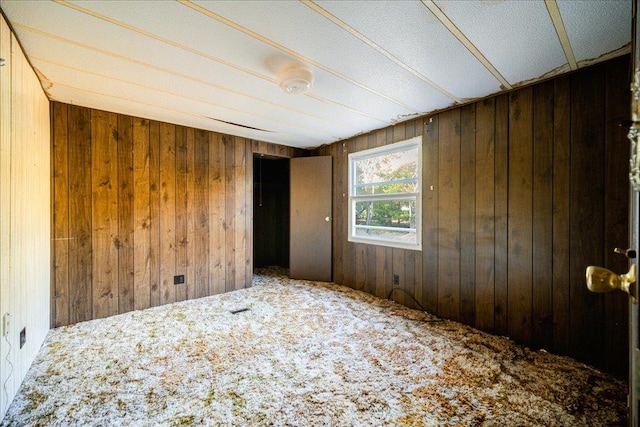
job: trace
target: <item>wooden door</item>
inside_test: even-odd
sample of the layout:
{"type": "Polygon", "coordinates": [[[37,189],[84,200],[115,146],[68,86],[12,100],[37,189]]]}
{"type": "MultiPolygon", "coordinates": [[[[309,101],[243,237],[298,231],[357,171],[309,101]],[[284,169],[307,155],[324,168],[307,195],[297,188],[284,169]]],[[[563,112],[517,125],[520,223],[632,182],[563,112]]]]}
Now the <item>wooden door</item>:
{"type": "Polygon", "coordinates": [[[290,274],[291,278],[323,281],[331,281],[332,268],[331,257],[332,228],[331,223],[332,201],[332,167],[331,156],[320,156],[318,157],[296,158],[291,159],[290,168],[290,274]]]}

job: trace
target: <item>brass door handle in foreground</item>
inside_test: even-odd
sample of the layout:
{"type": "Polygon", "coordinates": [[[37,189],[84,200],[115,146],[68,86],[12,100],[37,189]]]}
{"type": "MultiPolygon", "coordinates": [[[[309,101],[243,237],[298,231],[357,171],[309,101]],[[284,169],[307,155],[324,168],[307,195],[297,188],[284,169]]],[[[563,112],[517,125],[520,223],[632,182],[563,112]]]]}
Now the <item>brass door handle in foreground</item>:
{"type": "Polygon", "coordinates": [[[619,275],[605,268],[596,266],[589,266],[586,270],[586,276],[587,286],[590,291],[599,293],[603,292],[607,292],[615,290],[621,290],[633,295],[635,292],[630,288],[632,284],[636,282],[636,265],[632,264],[628,272],[624,274],[619,275]]]}

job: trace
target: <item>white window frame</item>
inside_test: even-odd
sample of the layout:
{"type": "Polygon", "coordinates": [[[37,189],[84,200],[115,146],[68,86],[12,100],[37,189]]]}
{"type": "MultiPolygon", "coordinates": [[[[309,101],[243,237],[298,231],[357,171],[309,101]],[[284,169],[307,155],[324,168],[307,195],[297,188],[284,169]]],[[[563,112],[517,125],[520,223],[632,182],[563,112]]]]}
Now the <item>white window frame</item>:
{"type": "MultiPolygon", "coordinates": [[[[348,154],[349,175],[348,227],[348,241],[413,250],[422,250],[422,223],[421,219],[422,215],[422,137],[418,136],[401,142],[348,154]],[[356,174],[355,162],[362,160],[386,155],[405,150],[417,148],[418,152],[417,167],[417,180],[416,187],[418,191],[414,193],[379,194],[369,195],[357,195],[355,186],[356,182],[356,174]],[[356,226],[356,211],[355,207],[357,202],[369,201],[404,200],[415,199],[416,211],[416,226],[415,231],[416,241],[408,243],[393,239],[386,239],[378,237],[356,236],[356,228],[369,227],[377,229],[386,229],[386,227],[374,226],[356,226]]],[[[393,227],[388,228],[393,231],[406,230],[393,227]]]]}

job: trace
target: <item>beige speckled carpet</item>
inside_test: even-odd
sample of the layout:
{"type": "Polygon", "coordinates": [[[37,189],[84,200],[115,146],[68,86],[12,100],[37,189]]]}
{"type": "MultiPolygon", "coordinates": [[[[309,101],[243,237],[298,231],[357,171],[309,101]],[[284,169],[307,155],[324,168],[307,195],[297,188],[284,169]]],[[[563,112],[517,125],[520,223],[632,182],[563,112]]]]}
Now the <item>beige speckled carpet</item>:
{"type": "Polygon", "coordinates": [[[626,425],[626,384],[570,359],[523,348],[504,338],[496,337],[337,285],[299,281],[263,271],[255,276],[253,288],[83,323],[52,330],[1,425],[96,425],[154,426],[158,425],[355,426],[397,425],[418,426],[537,426],[626,425]]]}

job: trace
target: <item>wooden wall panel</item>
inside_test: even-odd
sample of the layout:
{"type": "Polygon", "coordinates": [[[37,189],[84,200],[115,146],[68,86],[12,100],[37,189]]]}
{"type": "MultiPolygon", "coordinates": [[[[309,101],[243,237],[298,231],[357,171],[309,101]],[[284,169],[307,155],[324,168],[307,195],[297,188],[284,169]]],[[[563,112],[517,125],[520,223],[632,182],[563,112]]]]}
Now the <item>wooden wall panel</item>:
{"type": "Polygon", "coordinates": [[[569,230],[570,218],[570,201],[568,196],[570,192],[570,162],[571,158],[570,149],[570,81],[568,76],[554,80],[554,102],[553,181],[553,218],[552,223],[553,271],[552,275],[553,321],[552,351],[562,354],[569,354],[569,322],[570,300],[569,290],[570,286],[569,262],[570,256],[570,235],[569,230]]]}
{"type": "Polygon", "coordinates": [[[495,256],[495,188],[494,184],[495,174],[495,98],[490,98],[477,104],[476,112],[475,167],[475,214],[472,219],[475,223],[475,319],[472,323],[480,329],[490,332],[494,330],[495,280],[494,260],[495,256]]]}
{"type": "Polygon", "coordinates": [[[209,270],[210,266],[209,261],[209,247],[210,243],[209,236],[210,231],[209,224],[209,183],[209,154],[210,152],[208,132],[200,130],[195,130],[194,139],[194,195],[193,199],[194,213],[194,281],[195,293],[189,297],[202,297],[210,295],[209,276],[209,270]]]}
{"type": "Polygon", "coordinates": [[[475,271],[475,238],[476,232],[475,225],[476,207],[475,188],[476,148],[476,104],[471,104],[461,108],[460,162],[460,321],[469,324],[475,322],[475,290],[476,286],[475,271]]]}
{"type": "Polygon", "coordinates": [[[528,87],[511,93],[509,109],[508,194],[508,301],[507,321],[508,325],[508,335],[522,342],[531,342],[532,293],[532,242],[533,238],[532,173],[533,164],[532,129],[532,88],[528,87]]]}
{"type": "Polygon", "coordinates": [[[118,177],[117,182],[118,202],[117,206],[118,218],[118,236],[116,240],[116,246],[118,253],[118,299],[119,305],[118,312],[130,311],[134,309],[134,254],[133,239],[134,235],[133,176],[133,118],[129,116],[118,116],[117,123],[117,169],[118,177]]]}
{"type": "MultiPolygon", "coordinates": [[[[57,289],[50,284],[56,275],[68,284],[69,270],[64,264],[55,269],[55,259],[51,255],[51,248],[57,246],[63,254],[69,247],[68,204],[59,202],[62,210],[57,223],[51,215],[50,196],[56,189],[68,194],[68,167],[52,181],[50,169],[53,157],[60,159],[62,164],[68,166],[68,151],[58,146],[54,152],[51,145],[52,138],[51,125],[54,121],[50,114],[49,102],[36,75],[25,57],[15,36],[2,16],[0,16],[0,56],[4,62],[0,70],[0,313],[10,315],[11,320],[0,342],[0,385],[0,418],[1,420],[23,381],[45,338],[53,315],[50,310],[55,304],[52,297],[57,289]],[[20,332],[24,327],[27,331],[24,346],[20,342],[20,332]]],[[[63,318],[69,316],[68,305],[57,300],[63,318]]],[[[69,288],[66,283],[57,288],[61,294],[68,295],[69,288]]],[[[67,120],[62,111],[57,118],[57,122],[67,120]]],[[[58,134],[58,141],[65,138],[58,134]]]]}
{"type": "Polygon", "coordinates": [[[157,306],[161,304],[160,271],[160,243],[161,239],[160,230],[160,199],[161,195],[160,176],[160,123],[156,121],[151,121],[149,125],[149,216],[149,237],[150,241],[149,245],[150,295],[150,306],[157,306]]]}
{"type": "Polygon", "coordinates": [[[133,235],[134,257],[133,269],[134,309],[140,309],[151,306],[151,250],[150,246],[151,212],[150,187],[150,129],[148,120],[136,118],[133,123],[133,191],[134,196],[133,201],[133,224],[134,230],[133,235]]]}
{"type": "Polygon", "coordinates": [[[100,318],[110,316],[118,313],[119,294],[118,269],[118,190],[117,115],[95,110],[91,112],[92,155],[91,162],[93,167],[91,176],[92,188],[92,217],[93,295],[93,318],[100,318]]]}
{"type": "MultiPolygon", "coordinates": [[[[92,204],[91,173],[92,156],[91,139],[91,111],[80,107],[68,106],[68,117],[69,185],[69,251],[67,260],[60,259],[60,263],[67,262],[69,271],[69,301],[70,309],[69,324],[92,319],[93,313],[92,258],[92,221],[91,208],[92,204]]],[[[58,165],[54,165],[54,175],[58,165]]]]}
{"type": "Polygon", "coordinates": [[[428,119],[423,138],[423,166],[422,219],[423,235],[422,239],[423,265],[422,295],[426,310],[431,313],[438,313],[438,258],[439,236],[438,211],[438,201],[439,197],[438,182],[439,141],[440,137],[439,130],[439,116],[437,115],[428,119]]]}
{"type": "Polygon", "coordinates": [[[226,208],[225,204],[226,196],[226,184],[225,153],[222,135],[211,133],[209,136],[209,157],[210,161],[209,172],[209,221],[210,225],[209,244],[210,249],[209,256],[209,290],[210,294],[216,294],[225,292],[226,266],[226,243],[225,238],[226,234],[225,230],[227,226],[225,221],[226,215],[226,208]]]}
{"type": "Polygon", "coordinates": [[[509,119],[509,98],[507,94],[496,97],[495,116],[495,168],[494,195],[495,221],[494,230],[495,234],[494,259],[495,280],[494,319],[494,333],[501,335],[507,335],[508,293],[508,269],[509,265],[508,246],[508,190],[509,184],[508,179],[509,119]]]}
{"type": "Polygon", "coordinates": [[[55,268],[52,274],[54,296],[51,319],[53,327],[191,298],[195,298],[251,286],[252,275],[252,196],[254,152],[289,157],[305,156],[307,151],[163,123],[58,103],[52,103],[51,121],[52,125],[52,221],[54,234],[53,257],[55,268]],[[174,276],[185,274],[185,284],[174,284],[174,276]]]}
{"type": "MultiPolygon", "coordinates": [[[[604,333],[603,296],[589,292],[584,284],[585,265],[602,265],[604,252],[604,200],[605,196],[604,151],[604,67],[594,67],[576,74],[571,80],[571,111],[570,140],[571,146],[569,207],[570,205],[570,258],[569,262],[570,286],[569,291],[571,308],[569,322],[570,335],[569,352],[571,356],[580,357],[589,363],[599,365],[603,362],[604,333]]],[[[626,182],[619,187],[627,191],[626,182]]],[[[605,189],[614,192],[616,187],[605,189]]]]}
{"type": "Polygon", "coordinates": [[[438,259],[438,313],[448,319],[459,320],[460,312],[460,196],[460,109],[455,109],[440,114],[439,125],[439,142],[438,181],[437,190],[439,194],[437,207],[438,219],[438,243],[437,247],[438,259]]]}
{"type": "Polygon", "coordinates": [[[159,246],[160,268],[159,275],[160,297],[160,304],[165,304],[177,301],[174,286],[174,275],[178,274],[176,268],[177,261],[176,242],[176,229],[177,225],[176,216],[176,126],[160,122],[159,129],[159,141],[160,161],[159,178],[160,188],[159,223],[159,231],[160,239],[159,246]]]}
{"type": "Polygon", "coordinates": [[[52,135],[52,162],[58,166],[52,178],[53,193],[57,196],[54,200],[53,213],[53,266],[54,273],[53,281],[54,285],[53,292],[53,324],[69,324],[69,305],[70,301],[69,294],[70,273],[67,261],[69,254],[70,241],[69,227],[70,223],[69,210],[69,149],[67,129],[67,105],[62,105],[52,111],[53,128],[57,131],[52,135]]]}
{"type": "Polygon", "coordinates": [[[533,88],[533,207],[533,211],[532,284],[533,288],[532,303],[532,336],[531,341],[536,348],[550,348],[552,343],[552,291],[553,259],[552,252],[548,249],[553,247],[553,228],[549,226],[553,221],[553,111],[554,89],[553,82],[547,82],[533,88]]]}
{"type": "Polygon", "coordinates": [[[588,264],[602,265],[623,272],[625,260],[611,252],[614,246],[627,245],[627,143],[619,121],[629,116],[628,82],[628,57],[622,57],[579,72],[426,117],[399,124],[335,144],[328,149],[338,167],[334,179],[334,220],[339,229],[334,235],[334,280],[382,296],[392,289],[392,274],[399,274],[401,291],[394,291],[394,299],[411,307],[413,294],[428,311],[536,347],[570,355],[624,377],[626,373],[626,359],[618,356],[626,344],[624,296],[588,293],[583,274],[588,264]],[[423,127],[423,251],[417,252],[347,243],[347,153],[368,148],[373,140],[380,147],[416,133],[423,127]],[[375,268],[374,280],[368,271],[375,268]]]}
{"type": "Polygon", "coordinates": [[[240,184],[235,181],[236,173],[236,151],[234,147],[234,138],[230,136],[224,136],[222,141],[224,146],[226,163],[230,167],[226,168],[225,193],[226,197],[225,204],[225,252],[225,291],[232,291],[236,289],[237,271],[235,251],[236,240],[235,235],[237,231],[238,213],[236,210],[236,197],[239,197],[236,192],[236,187],[240,184]]]}

